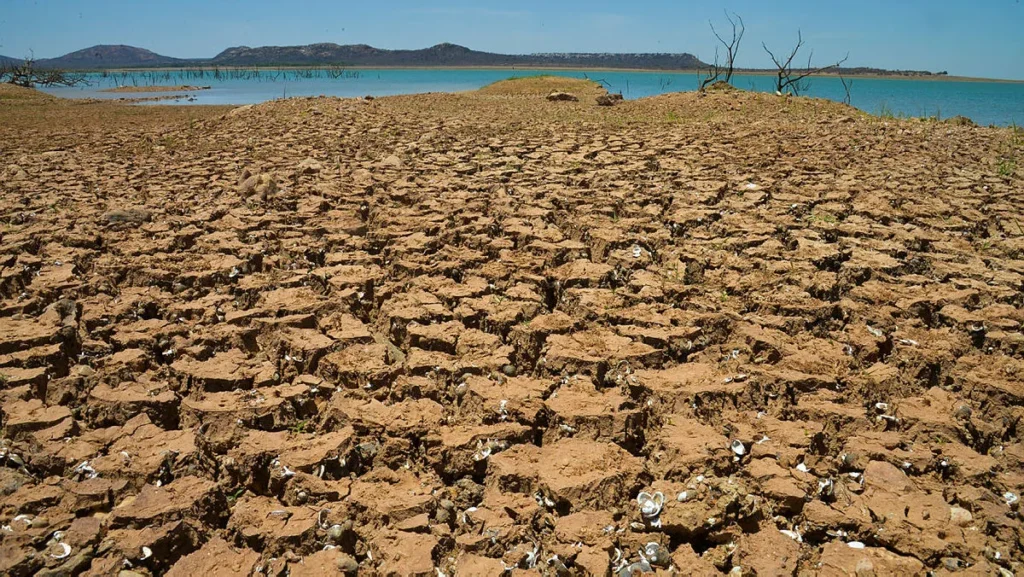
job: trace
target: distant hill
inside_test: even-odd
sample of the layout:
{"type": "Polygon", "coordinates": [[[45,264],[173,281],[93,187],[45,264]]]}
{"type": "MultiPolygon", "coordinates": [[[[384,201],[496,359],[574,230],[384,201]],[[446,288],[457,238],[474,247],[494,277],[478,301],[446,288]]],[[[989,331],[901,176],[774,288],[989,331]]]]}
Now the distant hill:
{"type": "Polygon", "coordinates": [[[671,70],[693,69],[704,65],[691,54],[663,54],[555,53],[520,55],[508,55],[477,51],[458,45],[446,43],[419,50],[388,50],[365,45],[340,45],[329,42],[302,46],[231,47],[210,59],[181,59],[160,55],[145,49],[121,45],[99,45],[54,58],[37,60],[37,66],[73,70],[127,68],[199,66],[325,66],[434,67],[489,66],[502,67],[521,66],[525,67],[640,68],[671,70]]]}
{"type": "Polygon", "coordinates": [[[192,65],[193,61],[163,56],[145,49],[123,45],[98,45],[67,54],[57,58],[37,60],[37,65],[44,67],[76,70],[87,69],[172,66],[192,65]]]}
{"type": "MultiPolygon", "coordinates": [[[[241,67],[289,66],[429,67],[512,67],[591,68],[671,70],[694,70],[708,66],[689,53],[544,53],[513,55],[484,52],[449,43],[445,43],[419,50],[393,50],[376,48],[365,44],[347,45],[319,43],[301,46],[232,47],[209,59],[181,59],[160,55],[148,50],[124,45],[100,45],[70,53],[57,58],[36,60],[38,66],[74,70],[89,70],[123,68],[210,66],[241,67]]],[[[936,73],[924,71],[894,71],[872,68],[842,68],[841,73],[852,75],[876,74],[881,75],[930,76],[936,73]]],[[[0,64],[21,59],[0,56],[0,64]]],[[[765,70],[737,69],[737,72],[765,72],[765,70]]]]}
{"type": "Polygon", "coordinates": [[[523,66],[639,68],[666,69],[689,69],[704,65],[691,54],[632,54],[564,53],[509,55],[477,51],[458,45],[446,43],[419,50],[387,50],[365,45],[341,45],[324,43],[304,46],[269,46],[253,48],[243,46],[230,48],[210,60],[209,64],[230,66],[299,65],[401,66],[429,67],[438,66],[523,66]]]}
{"type": "Polygon", "coordinates": [[[5,66],[11,64],[19,63],[23,62],[23,59],[19,59],[0,55],[0,66],[5,66]]]}

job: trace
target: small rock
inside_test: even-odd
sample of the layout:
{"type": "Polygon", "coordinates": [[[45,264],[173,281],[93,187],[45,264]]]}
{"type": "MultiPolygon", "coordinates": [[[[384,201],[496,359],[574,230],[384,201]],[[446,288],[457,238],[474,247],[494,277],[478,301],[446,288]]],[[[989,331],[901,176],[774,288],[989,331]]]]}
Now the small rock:
{"type": "Polygon", "coordinates": [[[858,577],[873,577],[876,575],[873,564],[869,559],[860,559],[855,566],[855,575],[858,577]]]}
{"type": "Polygon", "coordinates": [[[268,196],[277,192],[277,183],[270,175],[263,174],[249,176],[242,181],[239,186],[239,193],[244,197],[248,197],[257,194],[265,200],[268,196]]]}
{"type": "Polygon", "coordinates": [[[299,163],[298,168],[301,174],[311,175],[318,173],[322,170],[322,165],[314,159],[306,159],[299,163]]]}
{"type": "Polygon", "coordinates": [[[151,221],[151,213],[147,209],[136,207],[123,209],[115,209],[105,212],[100,218],[108,224],[127,224],[138,225],[151,221]]]}
{"type": "Polygon", "coordinates": [[[337,564],[339,571],[346,576],[353,576],[358,574],[359,570],[359,566],[355,559],[346,554],[343,554],[338,557],[337,564]]]}
{"type": "Polygon", "coordinates": [[[623,101],[623,96],[620,94],[606,94],[597,97],[596,101],[599,106],[613,106],[618,103],[623,101]]]}
{"type": "Polygon", "coordinates": [[[566,101],[577,102],[579,98],[574,95],[566,92],[557,91],[553,92],[546,97],[548,101],[566,101]]]}
{"type": "Polygon", "coordinates": [[[952,572],[959,571],[963,566],[962,562],[958,559],[950,557],[942,557],[942,563],[945,569],[952,572]]]}
{"type": "Polygon", "coordinates": [[[965,527],[969,525],[973,522],[973,516],[970,511],[960,507],[951,507],[950,512],[950,520],[953,524],[961,527],[965,527]]]}

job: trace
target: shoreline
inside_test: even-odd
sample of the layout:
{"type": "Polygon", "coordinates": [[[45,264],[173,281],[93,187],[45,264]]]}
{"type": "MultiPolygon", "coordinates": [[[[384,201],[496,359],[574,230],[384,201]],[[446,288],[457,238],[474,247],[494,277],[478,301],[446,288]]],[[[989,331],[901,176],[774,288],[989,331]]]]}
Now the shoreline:
{"type": "MultiPolygon", "coordinates": [[[[604,67],[596,68],[512,66],[341,66],[342,69],[355,71],[376,70],[394,71],[401,70],[458,70],[533,71],[583,72],[657,73],[675,75],[695,75],[703,71],[695,69],[671,70],[657,69],[604,67]]],[[[314,70],[329,68],[333,65],[313,65],[305,66],[222,66],[127,68],[83,70],[73,72],[87,74],[118,73],[163,72],[189,70],[200,70],[205,71],[222,70],[314,70]]],[[[1020,84],[1024,84],[1024,79],[1005,79],[948,75],[844,74],[844,78],[852,79],[907,80],[1020,84]]],[[[734,74],[740,76],[775,76],[777,72],[770,70],[737,70],[734,74]]],[[[839,74],[823,72],[810,77],[831,77],[838,78],[839,74]]]]}
{"type": "Polygon", "coordinates": [[[150,86],[122,86],[100,90],[99,92],[108,93],[150,93],[173,92],[186,92],[210,90],[212,86],[203,86],[181,85],[174,86],[164,85],[154,85],[150,86]]]}

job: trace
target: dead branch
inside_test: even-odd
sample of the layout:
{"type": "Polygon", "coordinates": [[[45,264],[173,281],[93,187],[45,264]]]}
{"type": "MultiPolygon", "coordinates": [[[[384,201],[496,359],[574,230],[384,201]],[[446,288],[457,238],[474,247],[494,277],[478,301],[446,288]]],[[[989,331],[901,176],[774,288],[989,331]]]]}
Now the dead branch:
{"type": "Polygon", "coordinates": [[[804,80],[811,76],[833,69],[838,70],[848,58],[848,53],[843,59],[823,67],[812,68],[813,51],[809,54],[807,66],[804,70],[794,69],[792,64],[803,45],[802,33],[798,30],[798,40],[795,46],[785,59],[779,59],[762,41],[762,46],[768,54],[777,68],[776,93],[780,95],[787,94],[798,95],[808,89],[809,83],[804,80]]]}
{"type": "Polygon", "coordinates": [[[37,67],[33,57],[26,57],[23,64],[12,64],[0,67],[0,82],[28,88],[39,86],[61,86],[72,87],[88,83],[84,75],[72,73],[62,70],[37,67]]]}
{"type": "MultiPolygon", "coordinates": [[[[739,48],[745,32],[745,25],[743,19],[737,14],[725,11],[725,17],[731,27],[731,36],[727,42],[718,31],[709,19],[709,25],[714,35],[720,44],[725,47],[726,54],[724,82],[730,83],[735,69],[735,63],[739,48]]],[[[708,73],[702,82],[700,88],[702,89],[718,80],[722,73],[722,69],[719,65],[718,56],[718,48],[716,45],[715,62],[709,66],[708,73]]]]}

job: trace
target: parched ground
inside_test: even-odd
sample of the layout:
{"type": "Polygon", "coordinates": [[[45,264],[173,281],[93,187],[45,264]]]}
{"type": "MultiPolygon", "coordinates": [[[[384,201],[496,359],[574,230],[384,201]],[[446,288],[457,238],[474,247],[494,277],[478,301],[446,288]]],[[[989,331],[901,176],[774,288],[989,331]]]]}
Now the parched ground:
{"type": "Polygon", "coordinates": [[[0,575],[82,575],[629,575],[632,571],[708,575],[1013,575],[1024,563],[1018,496],[1024,491],[1024,214],[1021,133],[930,121],[878,119],[837,104],[728,91],[670,95],[599,108],[595,86],[531,79],[458,95],[424,95],[367,100],[297,99],[239,108],[142,107],[61,101],[7,88],[0,95],[0,575]],[[579,102],[548,102],[543,95],[556,88],[582,94],[579,102]]]}

